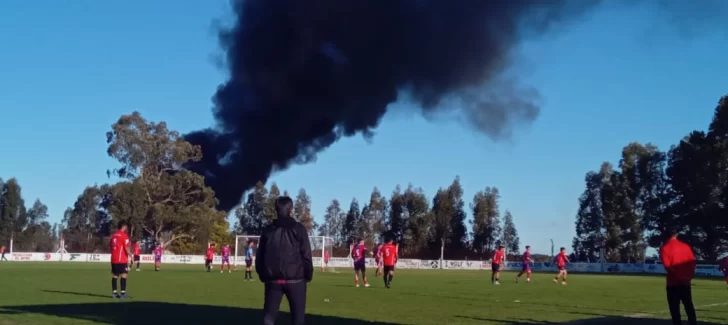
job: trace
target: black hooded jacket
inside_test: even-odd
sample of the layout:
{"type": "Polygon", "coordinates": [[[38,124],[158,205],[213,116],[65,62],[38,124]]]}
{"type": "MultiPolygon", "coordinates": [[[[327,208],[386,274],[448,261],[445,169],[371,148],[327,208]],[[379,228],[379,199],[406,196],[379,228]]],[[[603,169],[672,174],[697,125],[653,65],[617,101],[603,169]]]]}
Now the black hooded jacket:
{"type": "Polygon", "coordinates": [[[255,264],[256,271],[261,282],[270,282],[282,280],[292,281],[303,280],[310,282],[313,276],[313,268],[311,248],[307,230],[304,226],[291,217],[279,217],[269,226],[263,232],[260,238],[255,264]]]}

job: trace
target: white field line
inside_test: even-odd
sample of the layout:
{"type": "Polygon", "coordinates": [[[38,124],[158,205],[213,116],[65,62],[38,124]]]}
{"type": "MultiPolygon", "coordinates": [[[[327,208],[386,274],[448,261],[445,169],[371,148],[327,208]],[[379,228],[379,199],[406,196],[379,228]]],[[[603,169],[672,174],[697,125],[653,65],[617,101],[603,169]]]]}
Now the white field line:
{"type": "MultiPolygon", "coordinates": [[[[631,314],[627,315],[623,315],[623,317],[636,318],[643,318],[659,314],[667,313],[669,312],[666,307],[665,309],[659,311],[653,312],[644,312],[631,314]]],[[[696,309],[707,308],[715,307],[724,306],[728,305],[728,302],[724,302],[722,303],[718,303],[703,305],[695,306],[696,309]]]]}

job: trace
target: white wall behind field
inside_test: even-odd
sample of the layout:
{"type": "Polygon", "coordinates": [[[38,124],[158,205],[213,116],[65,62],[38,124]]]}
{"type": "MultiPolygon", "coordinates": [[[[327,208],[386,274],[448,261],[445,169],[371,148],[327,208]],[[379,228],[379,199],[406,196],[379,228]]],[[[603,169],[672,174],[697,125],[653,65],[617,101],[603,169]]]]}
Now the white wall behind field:
{"type": "MultiPolygon", "coordinates": [[[[649,274],[665,274],[664,266],[657,264],[627,263],[569,263],[566,268],[571,272],[582,273],[649,274]]],[[[9,261],[20,262],[85,262],[110,263],[110,254],[98,254],[76,253],[63,254],[59,253],[29,253],[15,252],[6,255],[9,261]]],[[[443,269],[466,270],[491,270],[491,263],[487,261],[435,260],[400,259],[397,263],[397,268],[404,269],[443,269]]],[[[203,265],[205,260],[203,255],[163,255],[162,263],[169,264],[186,264],[203,265]]],[[[723,276],[716,265],[697,265],[696,274],[700,276],[723,276]]],[[[348,258],[330,258],[329,266],[345,269],[352,266],[352,261],[348,258]]],[[[538,263],[531,264],[531,269],[536,272],[556,271],[552,263],[538,263]]],[[[506,262],[504,269],[510,271],[519,271],[522,266],[522,262],[506,262]]],[[[231,256],[231,264],[244,264],[244,256],[231,256]]],[[[141,255],[141,263],[154,263],[153,255],[141,255]]],[[[322,267],[322,257],[313,257],[314,267],[322,267]]],[[[367,259],[367,266],[372,268],[376,265],[373,259],[367,259]]],[[[221,256],[215,256],[213,263],[217,264],[221,262],[221,256]]]]}

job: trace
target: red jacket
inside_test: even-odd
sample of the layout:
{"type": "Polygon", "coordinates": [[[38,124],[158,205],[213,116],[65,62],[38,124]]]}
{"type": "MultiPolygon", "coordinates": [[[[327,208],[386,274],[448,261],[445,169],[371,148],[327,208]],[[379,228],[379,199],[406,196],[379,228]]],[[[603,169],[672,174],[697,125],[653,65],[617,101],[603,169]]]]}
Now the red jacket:
{"type": "Polygon", "coordinates": [[[660,248],[660,259],[667,272],[666,282],[668,286],[690,285],[691,281],[695,274],[696,261],[692,249],[686,244],[674,238],[673,238],[660,248]]]}

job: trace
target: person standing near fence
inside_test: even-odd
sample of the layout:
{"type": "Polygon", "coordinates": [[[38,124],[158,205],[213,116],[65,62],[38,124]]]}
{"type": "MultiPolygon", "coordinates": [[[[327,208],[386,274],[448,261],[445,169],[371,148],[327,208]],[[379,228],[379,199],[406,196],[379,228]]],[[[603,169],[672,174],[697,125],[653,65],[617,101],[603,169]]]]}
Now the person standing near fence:
{"type": "Polygon", "coordinates": [[[682,301],[690,325],[697,325],[696,313],[692,299],[691,287],[691,283],[695,273],[696,261],[692,249],[686,244],[678,240],[678,232],[674,230],[669,232],[670,236],[666,243],[660,249],[660,259],[667,273],[666,278],[666,289],[669,311],[674,325],[681,324],[680,305],[682,301]]]}
{"type": "Polygon", "coordinates": [[[313,276],[313,268],[311,246],[306,228],[292,217],[293,209],[293,200],[287,196],[276,198],[275,207],[278,218],[264,230],[259,243],[257,256],[255,260],[255,268],[260,280],[265,286],[263,315],[263,325],[274,325],[276,321],[283,295],[285,295],[289,303],[291,325],[305,325],[305,315],[307,283],[311,281],[313,276]]]}

